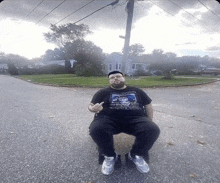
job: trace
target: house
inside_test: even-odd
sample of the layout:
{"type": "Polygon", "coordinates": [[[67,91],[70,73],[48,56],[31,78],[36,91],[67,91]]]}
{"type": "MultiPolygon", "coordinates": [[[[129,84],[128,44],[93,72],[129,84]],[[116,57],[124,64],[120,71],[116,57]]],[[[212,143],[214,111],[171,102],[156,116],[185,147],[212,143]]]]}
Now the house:
{"type": "MultiPolygon", "coordinates": [[[[105,67],[104,68],[105,72],[108,73],[114,70],[116,70],[121,71],[122,67],[122,62],[123,56],[122,54],[117,52],[113,52],[105,58],[104,63],[105,67]]],[[[139,62],[137,58],[128,57],[126,61],[126,72],[125,74],[130,76],[134,75],[136,71],[142,69],[140,70],[147,71],[147,64],[140,61],[139,62]]]]}
{"type": "MultiPolygon", "coordinates": [[[[65,60],[53,60],[51,61],[44,61],[40,63],[35,64],[35,66],[41,66],[56,65],[65,66],[65,60]]],[[[73,67],[73,65],[76,61],[72,59],[70,59],[71,67],[73,67]]]]}
{"type": "Polygon", "coordinates": [[[7,73],[8,69],[8,65],[6,64],[0,64],[0,73],[7,73]]]}
{"type": "Polygon", "coordinates": [[[202,74],[215,75],[220,75],[220,68],[212,67],[208,67],[201,72],[202,74]]]}
{"type": "Polygon", "coordinates": [[[220,68],[217,68],[213,66],[200,65],[198,69],[194,70],[194,73],[198,74],[211,75],[220,75],[220,68]]]}

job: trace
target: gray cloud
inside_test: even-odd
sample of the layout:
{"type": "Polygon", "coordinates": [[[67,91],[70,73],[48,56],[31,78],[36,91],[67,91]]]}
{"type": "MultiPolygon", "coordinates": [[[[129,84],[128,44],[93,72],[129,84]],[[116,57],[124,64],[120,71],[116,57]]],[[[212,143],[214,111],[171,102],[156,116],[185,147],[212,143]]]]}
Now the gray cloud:
{"type": "Polygon", "coordinates": [[[183,20],[182,22],[184,26],[191,27],[197,27],[197,26],[201,28],[201,31],[206,32],[212,33],[218,31],[220,27],[219,20],[220,22],[220,3],[215,0],[199,0],[201,1],[195,0],[154,0],[156,1],[150,0],[153,2],[163,9],[166,12],[174,16],[179,13],[180,13],[181,10],[183,20]],[[200,8],[205,8],[207,12],[202,12],[201,13],[200,8]],[[192,9],[196,10],[197,8],[197,11],[191,12],[190,9],[192,10],[192,9]]]}
{"type": "Polygon", "coordinates": [[[184,9],[188,9],[196,7],[196,6],[198,3],[198,1],[196,0],[151,0],[149,1],[156,5],[157,5],[162,8],[169,13],[174,14],[172,15],[176,15],[180,10],[184,9]]]}
{"type": "Polygon", "coordinates": [[[193,45],[197,43],[195,42],[185,42],[187,43],[179,44],[175,44],[176,46],[189,45],[193,45]]]}
{"type": "MultiPolygon", "coordinates": [[[[219,30],[220,14],[220,7],[219,3],[215,0],[201,0],[202,3],[215,13],[214,15],[211,11],[203,12],[194,12],[192,17],[189,13],[183,11],[187,11],[187,9],[198,9],[204,7],[199,1],[195,0],[147,0],[141,1],[135,0],[135,7],[133,23],[139,19],[144,16],[147,16],[149,11],[152,6],[156,5],[160,7],[167,12],[174,16],[181,11],[184,13],[182,15],[184,19],[183,23],[187,26],[200,26],[202,31],[211,32],[219,30]]],[[[29,21],[35,23],[37,22],[47,14],[54,8],[60,4],[64,0],[46,0],[41,4],[31,13],[30,12],[43,0],[4,0],[0,5],[0,19],[8,18],[17,19],[24,21],[29,21]]],[[[93,29],[100,27],[107,27],[115,29],[125,28],[127,13],[126,15],[125,7],[128,0],[121,0],[114,7],[110,6],[98,12],[78,23],[83,23],[89,25],[93,29]]],[[[39,24],[44,26],[49,27],[51,23],[54,24],[89,2],[92,0],[66,0],[63,4],[42,20],[39,24]]],[[[71,22],[73,23],[93,12],[98,9],[114,1],[115,0],[96,0],[85,8],[68,17],[59,24],[62,24],[71,22]]]]}
{"type": "MultiPolygon", "coordinates": [[[[46,0],[41,4],[31,13],[30,13],[42,0],[8,0],[1,3],[0,8],[0,18],[2,19],[6,18],[19,19],[23,21],[28,21],[36,23],[46,15],[54,8],[60,4],[64,0],[46,0]]],[[[115,28],[116,27],[121,27],[121,23],[126,20],[126,12],[125,10],[126,0],[121,0],[118,4],[113,7],[111,6],[105,8],[96,13],[82,21],[78,23],[90,24],[90,26],[95,27],[100,26],[111,27],[115,28]]],[[[54,24],[62,19],[80,8],[92,0],[66,0],[66,1],[41,21],[39,23],[39,25],[50,26],[51,23],[54,24]]],[[[72,22],[73,23],[95,11],[100,8],[114,1],[114,0],[97,0],[65,19],[60,24],[72,22]]]]}
{"type": "Polygon", "coordinates": [[[211,46],[213,47],[209,47],[205,50],[210,51],[220,51],[220,46],[211,46]]]}

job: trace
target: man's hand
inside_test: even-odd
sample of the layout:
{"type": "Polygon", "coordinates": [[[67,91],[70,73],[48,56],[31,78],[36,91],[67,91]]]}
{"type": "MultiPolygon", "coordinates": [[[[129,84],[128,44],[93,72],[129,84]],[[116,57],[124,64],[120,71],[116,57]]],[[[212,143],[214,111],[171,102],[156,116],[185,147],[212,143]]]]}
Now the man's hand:
{"type": "Polygon", "coordinates": [[[97,104],[90,103],[88,109],[90,109],[88,110],[92,112],[99,113],[102,109],[103,111],[103,106],[102,106],[104,102],[100,102],[102,103],[95,103],[97,104]]]}

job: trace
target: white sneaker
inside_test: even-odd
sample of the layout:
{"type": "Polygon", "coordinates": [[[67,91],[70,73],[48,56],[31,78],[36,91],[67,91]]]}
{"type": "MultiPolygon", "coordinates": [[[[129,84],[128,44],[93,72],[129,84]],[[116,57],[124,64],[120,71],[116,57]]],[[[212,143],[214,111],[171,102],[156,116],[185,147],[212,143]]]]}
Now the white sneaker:
{"type": "Polygon", "coordinates": [[[116,157],[110,157],[104,156],[105,159],[104,160],[102,165],[101,172],[105,175],[109,175],[114,171],[114,167],[116,160],[117,162],[118,156],[117,154],[116,157]]]}
{"type": "Polygon", "coordinates": [[[128,157],[129,159],[133,161],[137,168],[141,173],[148,173],[150,171],[149,167],[147,163],[142,156],[137,156],[136,154],[134,158],[132,157],[131,156],[129,152],[128,157]]]}

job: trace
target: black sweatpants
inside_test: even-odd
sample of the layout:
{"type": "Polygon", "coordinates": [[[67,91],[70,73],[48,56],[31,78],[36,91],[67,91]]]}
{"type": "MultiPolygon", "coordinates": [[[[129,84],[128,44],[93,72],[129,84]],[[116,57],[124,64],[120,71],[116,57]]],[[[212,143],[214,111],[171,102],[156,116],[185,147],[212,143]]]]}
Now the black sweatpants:
{"type": "Polygon", "coordinates": [[[115,156],[114,142],[113,137],[114,134],[117,134],[122,132],[136,137],[132,148],[131,151],[132,156],[137,155],[141,156],[145,156],[148,152],[148,150],[152,147],[154,143],[157,139],[160,133],[160,130],[158,126],[147,117],[143,116],[128,117],[114,118],[104,115],[96,114],[89,128],[90,132],[90,135],[94,141],[97,145],[101,153],[107,156],[115,156]]]}

